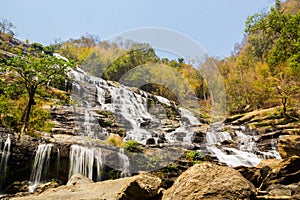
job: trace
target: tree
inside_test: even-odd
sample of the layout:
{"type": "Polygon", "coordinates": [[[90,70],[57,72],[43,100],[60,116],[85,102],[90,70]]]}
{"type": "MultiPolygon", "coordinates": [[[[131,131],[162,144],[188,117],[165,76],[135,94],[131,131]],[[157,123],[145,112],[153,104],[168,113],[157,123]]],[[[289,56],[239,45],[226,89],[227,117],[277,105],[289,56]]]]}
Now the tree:
{"type": "Polygon", "coordinates": [[[31,55],[24,56],[18,56],[7,59],[2,62],[6,70],[6,73],[11,75],[19,84],[24,87],[28,97],[27,105],[24,111],[22,119],[23,124],[21,130],[21,135],[25,133],[28,128],[28,124],[32,107],[35,103],[35,97],[37,90],[44,87],[52,81],[61,78],[61,76],[65,76],[65,72],[69,66],[72,66],[72,63],[65,61],[67,60],[60,59],[54,56],[44,55],[39,57],[35,57],[31,55]]]}
{"type": "Polygon", "coordinates": [[[252,47],[254,55],[261,59],[261,61],[266,61],[270,66],[272,71],[277,64],[284,63],[287,61],[290,63],[296,58],[299,58],[300,50],[300,43],[299,39],[300,31],[299,27],[300,25],[300,14],[299,10],[296,14],[284,13],[282,10],[281,5],[279,0],[276,0],[276,5],[272,8],[270,12],[266,14],[255,14],[249,17],[246,22],[246,26],[245,31],[247,33],[249,42],[252,47]]]}
{"type": "Polygon", "coordinates": [[[15,29],[15,26],[11,23],[13,22],[11,22],[6,19],[4,19],[0,21],[0,34],[2,33],[11,35],[13,36],[15,34],[13,30],[15,29]]]}

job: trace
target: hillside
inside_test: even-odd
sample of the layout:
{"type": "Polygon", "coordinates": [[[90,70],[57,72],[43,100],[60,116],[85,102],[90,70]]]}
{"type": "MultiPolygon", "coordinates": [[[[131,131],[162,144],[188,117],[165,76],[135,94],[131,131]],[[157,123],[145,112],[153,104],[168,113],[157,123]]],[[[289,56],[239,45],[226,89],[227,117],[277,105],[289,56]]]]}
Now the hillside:
{"type": "Polygon", "coordinates": [[[300,199],[300,193],[300,11],[300,0],[290,0],[282,2],[276,0],[274,6],[267,11],[250,15],[245,24],[245,38],[234,50],[231,56],[223,59],[207,57],[202,61],[203,68],[215,64],[223,79],[211,86],[200,68],[196,69],[188,58],[173,60],[158,57],[154,48],[150,45],[128,40],[102,41],[96,36],[88,34],[81,37],[45,46],[37,42],[21,41],[15,36],[13,24],[5,20],[0,22],[0,199],[129,199],[167,200],[172,199],[246,199],[253,200],[276,199],[300,199]],[[217,99],[210,90],[218,90],[223,83],[226,91],[226,99],[217,99]],[[215,112],[214,105],[219,103],[226,111],[225,116],[215,112]]]}

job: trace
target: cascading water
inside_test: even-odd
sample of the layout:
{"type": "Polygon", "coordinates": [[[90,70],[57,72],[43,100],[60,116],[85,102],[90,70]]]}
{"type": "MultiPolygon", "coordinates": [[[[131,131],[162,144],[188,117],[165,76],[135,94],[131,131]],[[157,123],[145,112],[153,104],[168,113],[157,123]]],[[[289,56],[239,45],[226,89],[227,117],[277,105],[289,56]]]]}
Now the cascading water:
{"type": "Polygon", "coordinates": [[[93,174],[94,154],[94,149],[91,149],[89,148],[76,145],[72,145],[71,147],[70,154],[70,164],[69,177],[70,177],[75,174],[81,174],[91,179],[93,178],[93,174]]]}
{"type": "Polygon", "coordinates": [[[136,94],[130,91],[125,88],[119,87],[108,87],[109,90],[112,97],[112,103],[106,106],[106,108],[114,113],[120,112],[121,116],[129,122],[130,126],[131,127],[127,127],[127,139],[132,139],[138,141],[145,144],[147,138],[151,137],[153,135],[148,131],[141,128],[140,124],[144,121],[151,120],[152,122],[153,118],[147,110],[147,99],[143,97],[139,94],[136,94]]]}
{"type": "Polygon", "coordinates": [[[92,121],[93,117],[91,112],[90,111],[91,106],[89,102],[86,101],[85,104],[86,102],[86,107],[84,115],[84,121],[85,133],[90,137],[95,138],[94,131],[92,129],[92,121]]]}
{"type": "MultiPolygon", "coordinates": [[[[117,119],[123,125],[126,130],[126,135],[125,140],[135,140],[145,145],[148,139],[153,137],[153,133],[155,130],[143,126],[143,124],[151,123],[152,124],[156,123],[160,125],[161,119],[151,114],[147,104],[147,93],[142,91],[134,92],[128,87],[120,85],[113,85],[109,84],[103,79],[86,75],[82,70],[78,69],[79,70],[71,70],[70,75],[78,82],[90,83],[89,87],[95,87],[95,96],[97,96],[97,102],[103,110],[111,111],[117,119]],[[105,101],[106,93],[110,93],[110,101],[105,101]]],[[[192,143],[193,134],[187,126],[199,124],[198,119],[192,115],[192,113],[186,109],[180,108],[179,110],[183,118],[187,119],[185,121],[180,123],[180,127],[167,135],[166,138],[170,143],[177,142],[182,142],[190,144],[192,143]],[[182,141],[177,141],[176,134],[184,135],[182,141]]],[[[93,107],[87,107],[89,108],[84,112],[86,128],[89,133],[89,125],[91,121],[90,117],[92,116],[90,110],[93,110],[93,107]]],[[[171,102],[167,99],[159,96],[154,96],[162,105],[171,106],[171,102]]],[[[80,87],[75,81],[74,86],[75,92],[82,96],[80,87]]],[[[101,128],[103,136],[106,136],[106,132],[104,128],[101,128]]],[[[80,100],[86,101],[88,98],[80,100]]],[[[86,103],[84,104],[91,105],[86,103]]]]}
{"type": "Polygon", "coordinates": [[[57,163],[56,168],[57,174],[56,174],[58,178],[59,174],[60,166],[60,150],[61,149],[57,148],[57,162],[56,160],[57,163]]]}
{"type": "MultiPolygon", "coordinates": [[[[83,82],[83,85],[88,84],[88,90],[89,96],[93,91],[92,98],[97,102],[92,104],[86,103],[88,111],[85,111],[85,125],[87,126],[94,121],[90,117],[98,115],[93,111],[100,108],[105,111],[109,111],[113,113],[118,123],[122,125],[121,127],[126,129],[126,135],[125,140],[135,140],[142,144],[147,144],[148,139],[153,138],[156,145],[158,140],[158,135],[160,135],[160,131],[166,127],[162,119],[167,119],[166,113],[159,113],[152,114],[148,104],[149,97],[146,92],[135,90],[131,88],[103,80],[103,79],[86,75],[81,69],[71,71],[71,75],[75,79],[74,86],[74,90],[78,90],[78,95],[82,95],[84,101],[92,99],[91,97],[87,98],[82,94],[83,90],[78,83],[83,82]]],[[[261,152],[256,146],[256,137],[245,132],[245,127],[241,127],[232,134],[221,130],[222,125],[213,124],[209,130],[207,131],[205,145],[208,152],[219,159],[220,161],[232,166],[244,165],[249,166],[255,166],[265,157],[281,158],[276,149],[265,152],[261,152]],[[231,141],[237,146],[224,145],[222,144],[231,141]]],[[[200,123],[198,119],[187,109],[174,107],[179,110],[180,116],[176,130],[164,131],[164,138],[167,143],[188,145],[193,144],[194,131],[200,123]]],[[[155,105],[159,104],[163,108],[175,106],[167,99],[159,96],[153,96],[157,99],[155,105]]],[[[101,128],[100,134],[107,138],[107,133],[105,128],[101,128]]],[[[90,127],[85,128],[85,132],[91,132],[90,127]]],[[[121,155],[119,160],[122,160],[121,155]]]]}
{"type": "Polygon", "coordinates": [[[2,151],[2,155],[0,164],[1,168],[5,169],[3,170],[6,171],[7,164],[9,156],[10,156],[10,152],[11,144],[10,134],[8,134],[7,139],[5,143],[2,151]]]}
{"type": "MultiPolygon", "coordinates": [[[[192,144],[193,142],[194,132],[188,128],[191,126],[197,125],[201,124],[200,123],[198,119],[188,110],[183,108],[179,108],[180,113],[181,117],[180,125],[176,130],[169,133],[166,133],[166,138],[169,143],[174,143],[178,142],[178,139],[177,139],[176,135],[179,134],[183,133],[184,137],[183,137],[182,141],[179,141],[180,142],[182,142],[186,144],[192,144]]],[[[169,103],[164,100],[163,101],[160,97],[160,101],[163,102],[170,104],[170,101],[169,103]]]]}
{"type": "Polygon", "coordinates": [[[94,153],[96,165],[97,167],[97,181],[100,181],[101,179],[101,174],[103,166],[103,165],[105,162],[102,157],[102,150],[100,148],[96,148],[94,153]]]}
{"type": "Polygon", "coordinates": [[[11,143],[10,134],[8,134],[7,137],[6,142],[5,140],[4,146],[2,152],[1,160],[0,165],[1,178],[0,179],[0,184],[2,184],[2,183],[5,179],[6,178],[7,164],[10,154],[11,143]]]}
{"type": "MultiPolygon", "coordinates": [[[[229,166],[234,167],[241,165],[246,166],[254,166],[258,165],[263,158],[262,154],[256,145],[256,136],[252,134],[245,134],[245,127],[239,127],[239,130],[235,130],[231,135],[230,133],[222,130],[222,125],[212,125],[208,131],[206,135],[206,148],[212,155],[217,157],[219,161],[225,163],[229,166]],[[227,147],[221,144],[226,141],[231,141],[236,147],[227,147]],[[232,134],[236,136],[232,138],[232,134]]],[[[279,158],[277,151],[268,151],[263,153],[267,154],[273,158],[279,158]]]]}
{"type": "MultiPolygon", "coordinates": [[[[106,164],[104,159],[103,158],[102,153],[102,149],[97,147],[86,147],[77,145],[73,145],[71,146],[70,155],[70,162],[69,179],[72,175],[77,174],[81,174],[91,179],[93,179],[93,177],[96,177],[97,181],[101,181],[101,176],[103,165],[106,164]],[[98,170],[93,169],[94,165],[96,165],[97,169],[98,170]]],[[[116,163],[111,163],[111,165],[115,165],[113,167],[118,169],[121,173],[121,177],[130,176],[130,171],[129,169],[130,165],[128,157],[124,154],[124,149],[120,149],[120,151],[116,153],[117,152],[112,152],[110,153],[115,153],[118,157],[119,161],[119,165],[116,163]]]]}
{"type": "Polygon", "coordinates": [[[121,177],[126,177],[131,175],[130,172],[130,163],[128,158],[124,153],[124,149],[122,148],[120,148],[120,152],[118,153],[119,161],[121,167],[120,172],[121,170],[121,177]]]}
{"type": "Polygon", "coordinates": [[[33,192],[40,183],[42,174],[43,172],[46,173],[49,166],[51,152],[53,145],[54,144],[40,144],[37,149],[36,153],[32,170],[30,178],[29,192],[33,192]]]}

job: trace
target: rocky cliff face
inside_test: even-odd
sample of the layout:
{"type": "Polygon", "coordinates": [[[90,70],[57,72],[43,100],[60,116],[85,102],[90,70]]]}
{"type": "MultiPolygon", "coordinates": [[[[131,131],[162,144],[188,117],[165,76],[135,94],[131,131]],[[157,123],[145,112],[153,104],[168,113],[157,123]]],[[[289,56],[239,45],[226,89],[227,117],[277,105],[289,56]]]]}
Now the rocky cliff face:
{"type": "MultiPolygon", "coordinates": [[[[48,162],[44,153],[43,162],[49,165],[42,165],[40,182],[54,180],[64,185],[72,174],[70,171],[83,174],[93,180],[98,181],[136,174],[142,171],[151,171],[164,168],[157,173],[161,178],[167,178],[158,186],[167,190],[178,176],[196,161],[186,161],[185,149],[193,150],[194,155],[201,155],[201,160],[207,160],[214,161],[222,165],[226,164],[232,167],[243,165],[248,167],[237,168],[254,186],[262,191],[271,191],[273,186],[268,183],[272,182],[283,185],[289,185],[291,181],[286,181],[292,179],[295,185],[299,180],[297,166],[298,159],[294,158],[288,161],[293,164],[281,163],[279,172],[271,174],[269,164],[259,164],[263,159],[274,158],[280,159],[280,155],[287,159],[292,155],[297,155],[297,140],[293,136],[289,139],[282,138],[279,143],[281,155],[277,152],[277,140],[280,135],[298,134],[299,126],[294,119],[272,118],[268,115],[262,114],[271,110],[254,112],[229,118],[222,124],[215,124],[209,125],[201,122],[188,110],[178,107],[175,103],[161,97],[149,94],[135,88],[129,88],[114,82],[109,82],[87,75],[80,70],[69,73],[74,79],[71,91],[72,105],[58,105],[51,108],[51,113],[55,126],[50,133],[41,133],[41,138],[37,139],[26,136],[19,140],[10,130],[3,130],[1,140],[2,156],[5,152],[3,148],[9,132],[11,136],[11,149],[6,169],[1,168],[1,173],[5,173],[2,179],[2,191],[13,193],[20,191],[28,191],[28,181],[31,177],[33,165],[39,145],[44,144],[52,144],[48,162]],[[129,140],[137,140],[141,145],[133,146],[130,151],[126,151],[127,147],[124,142],[129,140]],[[281,180],[280,176],[288,177],[281,180]]],[[[242,190],[247,195],[253,196],[253,191],[247,183],[242,190]]],[[[237,173],[213,164],[211,170],[224,170],[234,174],[237,173]]],[[[184,176],[177,184],[184,185],[188,178],[184,176]]],[[[236,183],[225,185],[229,193],[236,183]]],[[[210,187],[217,187],[217,183],[213,186],[207,185],[202,189],[205,190],[210,187]]],[[[166,196],[173,195],[174,191],[170,189],[166,196]]],[[[224,181],[223,173],[216,172],[224,181]]],[[[215,192],[216,197],[223,195],[219,192],[215,192]]],[[[245,183],[241,177],[237,178],[245,183]]],[[[207,196],[203,191],[201,195],[207,196]]],[[[201,176],[201,180],[207,178],[201,176]]],[[[293,188],[291,195],[295,193],[293,188]]]]}

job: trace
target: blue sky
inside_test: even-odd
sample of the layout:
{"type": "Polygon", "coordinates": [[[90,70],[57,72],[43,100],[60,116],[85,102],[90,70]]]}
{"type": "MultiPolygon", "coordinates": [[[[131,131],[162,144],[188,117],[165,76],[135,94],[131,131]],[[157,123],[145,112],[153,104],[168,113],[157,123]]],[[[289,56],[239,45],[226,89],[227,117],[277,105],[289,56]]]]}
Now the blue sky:
{"type": "Polygon", "coordinates": [[[45,45],[52,43],[56,39],[66,40],[70,38],[77,38],[87,33],[97,35],[102,39],[106,39],[121,32],[143,27],[158,27],[170,29],[180,32],[192,38],[204,47],[208,53],[213,56],[222,57],[229,56],[234,47],[234,44],[241,41],[243,36],[244,23],[248,16],[257,12],[268,10],[270,6],[274,4],[274,0],[188,0],[184,1],[174,0],[109,0],[105,1],[99,0],[8,0],[1,2],[0,13],[0,18],[4,18],[12,21],[17,28],[18,35],[17,37],[23,40],[27,39],[31,42],[39,42],[45,45]]]}

